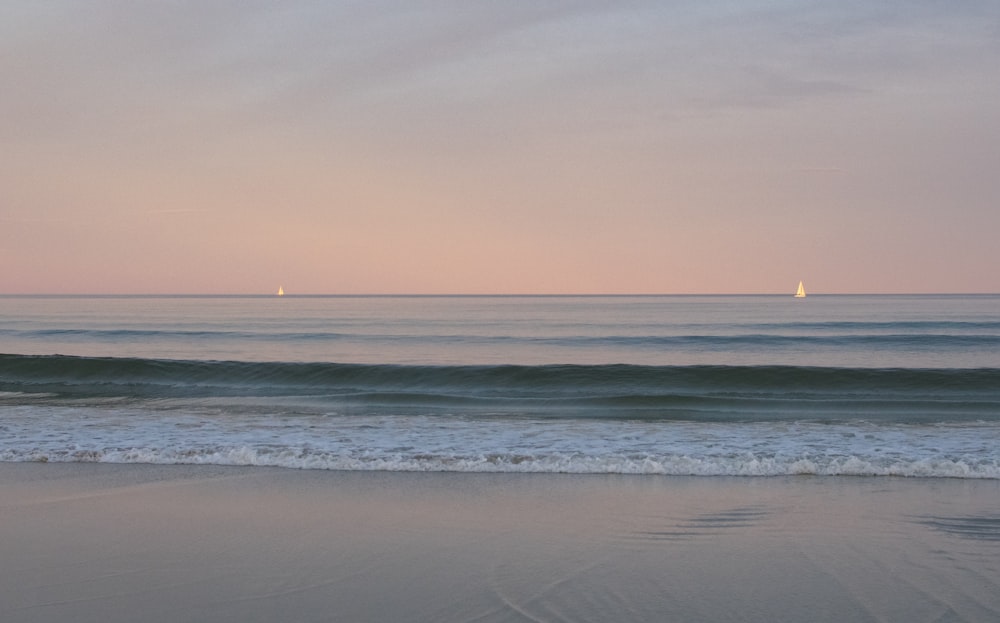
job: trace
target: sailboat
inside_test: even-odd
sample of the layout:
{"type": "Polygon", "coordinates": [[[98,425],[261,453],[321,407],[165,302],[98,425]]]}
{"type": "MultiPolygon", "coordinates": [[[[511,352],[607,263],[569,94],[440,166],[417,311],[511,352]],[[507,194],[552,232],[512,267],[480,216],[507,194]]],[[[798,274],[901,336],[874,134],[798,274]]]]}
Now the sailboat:
{"type": "Polygon", "coordinates": [[[806,298],[806,293],[802,281],[800,281],[796,292],[794,296],[796,298],[806,298]]]}
{"type": "Polygon", "coordinates": [[[277,296],[284,296],[284,292],[283,287],[279,286],[277,293],[277,296]]]}

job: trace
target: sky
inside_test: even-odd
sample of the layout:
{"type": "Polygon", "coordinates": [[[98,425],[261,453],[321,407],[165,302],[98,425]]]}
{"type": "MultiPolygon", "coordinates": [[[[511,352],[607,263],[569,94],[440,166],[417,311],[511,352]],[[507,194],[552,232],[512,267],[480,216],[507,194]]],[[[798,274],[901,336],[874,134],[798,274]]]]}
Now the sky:
{"type": "Polygon", "coordinates": [[[426,293],[792,293],[800,279],[811,293],[1000,292],[1000,3],[995,0],[813,1],[621,0],[617,1],[397,0],[278,2],[251,0],[6,0],[0,11],[0,293],[272,293],[426,293]]]}

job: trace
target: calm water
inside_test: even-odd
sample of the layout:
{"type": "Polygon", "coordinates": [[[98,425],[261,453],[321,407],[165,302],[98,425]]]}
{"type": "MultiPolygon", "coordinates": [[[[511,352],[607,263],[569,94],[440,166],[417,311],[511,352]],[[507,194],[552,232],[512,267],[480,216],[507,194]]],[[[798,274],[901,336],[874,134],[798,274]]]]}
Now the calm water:
{"type": "Polygon", "coordinates": [[[592,472],[767,475],[795,473],[1000,478],[1000,296],[812,296],[801,301],[785,296],[539,297],[6,297],[0,304],[0,460],[20,460],[254,464],[333,469],[592,472]]]}

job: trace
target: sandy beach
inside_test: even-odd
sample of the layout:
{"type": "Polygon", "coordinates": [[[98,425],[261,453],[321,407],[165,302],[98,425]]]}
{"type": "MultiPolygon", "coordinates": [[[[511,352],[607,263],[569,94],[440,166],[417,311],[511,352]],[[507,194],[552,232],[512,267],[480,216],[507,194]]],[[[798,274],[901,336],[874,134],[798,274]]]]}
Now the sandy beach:
{"type": "Polygon", "coordinates": [[[1000,616],[1000,481],[814,477],[728,478],[342,472],[208,466],[0,463],[0,620],[10,622],[381,621],[996,621],[1000,616]]]}

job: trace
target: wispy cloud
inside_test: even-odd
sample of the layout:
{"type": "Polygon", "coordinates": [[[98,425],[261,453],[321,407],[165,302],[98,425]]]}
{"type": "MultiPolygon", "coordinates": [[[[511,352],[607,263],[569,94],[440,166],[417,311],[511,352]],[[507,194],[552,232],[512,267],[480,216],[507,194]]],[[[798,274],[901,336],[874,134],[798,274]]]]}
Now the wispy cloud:
{"type": "Polygon", "coordinates": [[[838,167],[821,167],[817,166],[815,167],[804,167],[796,168],[795,171],[800,173],[815,174],[838,174],[845,173],[846,169],[838,167]]]}
{"type": "Polygon", "coordinates": [[[62,217],[40,216],[3,215],[0,215],[0,222],[12,223],[31,224],[43,223],[44,224],[66,222],[68,219],[62,217]]]}
{"type": "Polygon", "coordinates": [[[175,209],[162,209],[149,210],[143,213],[152,216],[161,215],[168,215],[191,214],[200,213],[204,210],[188,208],[177,208],[175,209]]]}
{"type": "Polygon", "coordinates": [[[796,101],[863,94],[866,90],[844,82],[834,80],[805,78],[759,67],[745,67],[735,73],[716,85],[710,82],[696,88],[706,93],[689,98],[689,103],[703,110],[739,108],[760,108],[775,107],[796,101]]]}

